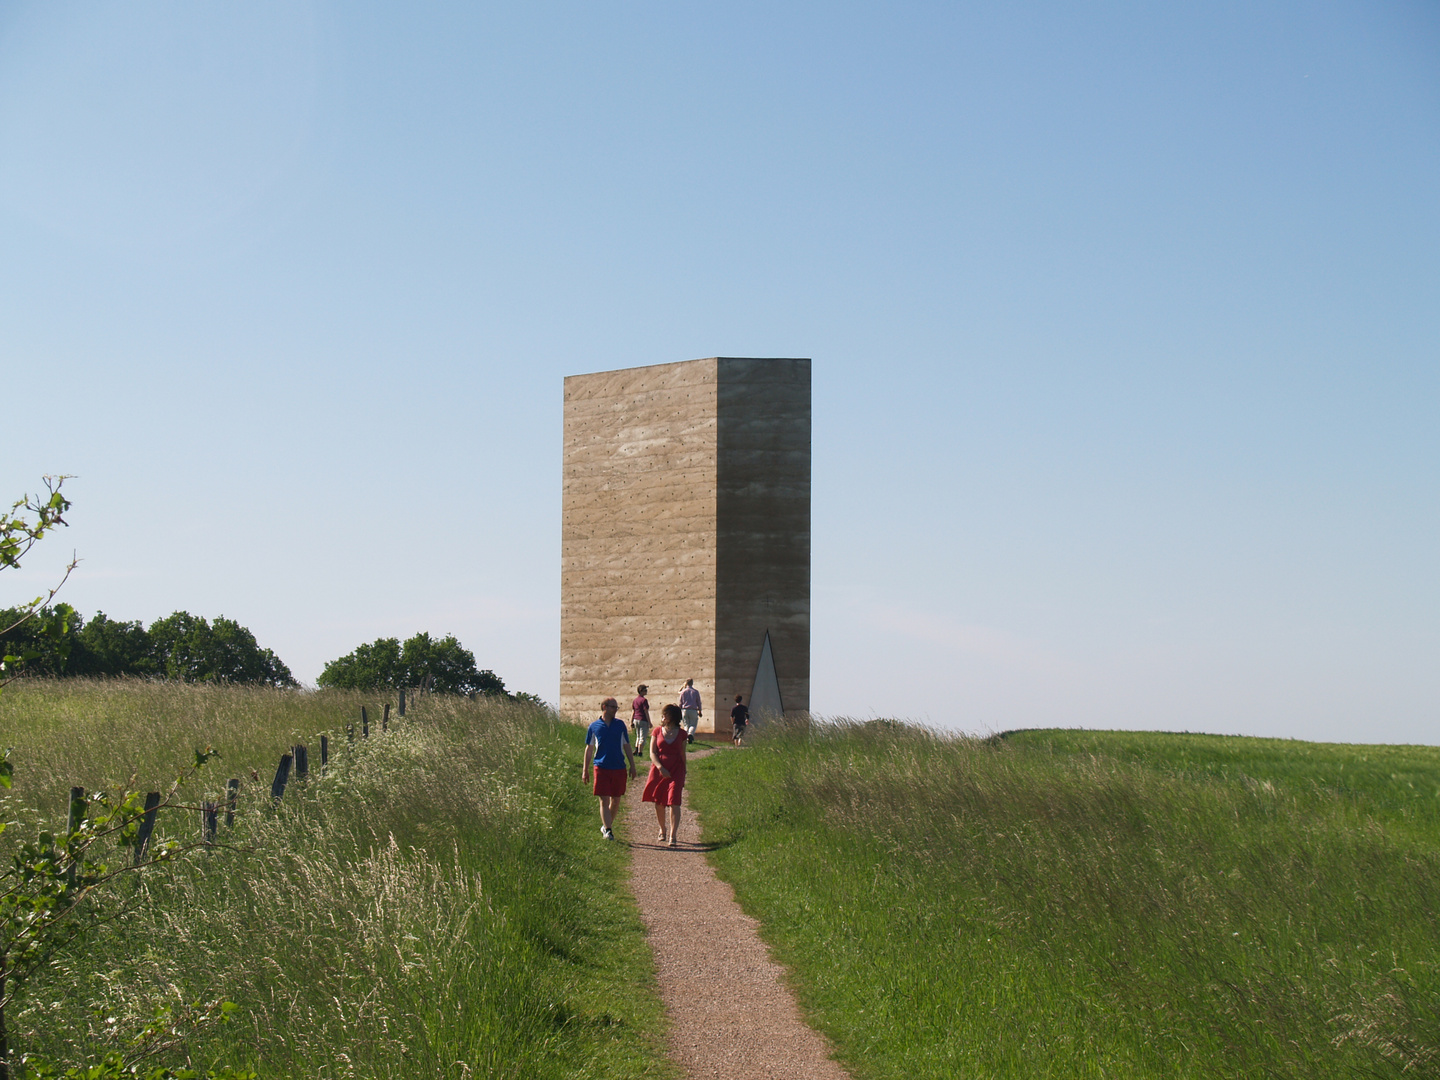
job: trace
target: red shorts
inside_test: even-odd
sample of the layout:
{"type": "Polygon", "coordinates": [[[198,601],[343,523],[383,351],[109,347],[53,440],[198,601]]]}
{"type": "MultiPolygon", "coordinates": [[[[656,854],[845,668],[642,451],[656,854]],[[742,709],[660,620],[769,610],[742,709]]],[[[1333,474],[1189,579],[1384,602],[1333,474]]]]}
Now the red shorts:
{"type": "Polygon", "coordinates": [[[593,793],[598,796],[622,796],[626,793],[627,781],[627,769],[608,769],[596,767],[594,770],[593,793]]]}

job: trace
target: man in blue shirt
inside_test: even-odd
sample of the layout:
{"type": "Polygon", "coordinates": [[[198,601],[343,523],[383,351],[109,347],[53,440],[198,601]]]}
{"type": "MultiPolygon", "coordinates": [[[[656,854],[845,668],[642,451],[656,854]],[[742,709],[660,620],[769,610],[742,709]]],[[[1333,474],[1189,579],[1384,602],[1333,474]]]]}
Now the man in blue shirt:
{"type": "Polygon", "coordinates": [[[614,840],[612,825],[619,799],[625,794],[627,777],[635,779],[636,771],[629,740],[629,731],[624,721],[617,718],[618,706],[617,700],[610,696],[602,702],[602,716],[589,726],[582,768],[582,782],[589,782],[592,760],[594,765],[593,793],[599,798],[602,837],[607,840],[614,840]]]}

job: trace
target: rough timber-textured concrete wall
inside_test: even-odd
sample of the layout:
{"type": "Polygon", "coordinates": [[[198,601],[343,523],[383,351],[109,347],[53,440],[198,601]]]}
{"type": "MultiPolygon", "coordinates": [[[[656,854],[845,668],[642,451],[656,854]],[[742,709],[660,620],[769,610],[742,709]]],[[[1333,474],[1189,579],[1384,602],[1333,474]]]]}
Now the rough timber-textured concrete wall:
{"type": "Polygon", "coordinates": [[[675,698],[685,679],[693,677],[706,705],[700,730],[728,730],[729,704],[737,692],[749,696],[765,633],[769,631],[786,712],[809,709],[809,360],[710,359],[570,377],[565,380],[562,532],[561,713],[592,719],[603,696],[615,695],[625,707],[636,683],[648,683],[653,709],[675,698]]]}
{"type": "Polygon", "coordinates": [[[716,360],[711,359],[570,377],[565,380],[562,532],[561,658],[560,710],[567,715],[593,718],[603,697],[613,695],[627,705],[637,683],[647,682],[655,705],[674,700],[686,677],[706,688],[713,686],[715,611],[716,360]]]}

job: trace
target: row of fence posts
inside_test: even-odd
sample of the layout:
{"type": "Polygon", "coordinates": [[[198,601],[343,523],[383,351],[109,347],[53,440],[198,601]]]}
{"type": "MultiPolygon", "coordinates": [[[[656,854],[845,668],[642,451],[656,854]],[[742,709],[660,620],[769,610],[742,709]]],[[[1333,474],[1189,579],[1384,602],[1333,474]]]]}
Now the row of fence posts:
{"type": "MultiPolygon", "coordinates": [[[[241,780],[233,777],[227,780],[224,803],[204,800],[200,807],[203,843],[213,843],[218,833],[220,811],[223,807],[226,828],[233,828],[241,780]]],[[[271,798],[277,803],[281,801],[290,779],[305,780],[309,774],[308,745],[297,744],[282,755],[271,788],[271,798]]],[[[144,861],[162,798],[160,792],[147,792],[135,843],[134,866],[144,861]]],[[[70,788],[70,800],[67,818],[67,836],[74,834],[87,812],[86,792],[82,785],[70,788]]],[[[323,733],[320,737],[320,774],[324,773],[329,758],[329,738],[323,733]]],[[[368,738],[370,733],[368,711],[363,705],[360,710],[360,738],[368,738]]],[[[391,710],[391,703],[384,703],[381,719],[381,733],[388,733],[391,710]]],[[[406,716],[407,690],[401,689],[398,695],[398,717],[406,716]]],[[[349,743],[356,739],[356,725],[350,722],[346,729],[349,743]]],[[[428,675],[413,694],[428,692],[430,679],[428,675]]],[[[76,874],[76,867],[73,863],[67,872],[72,883],[76,874]]]]}
{"type": "MultiPolygon", "coordinates": [[[[272,800],[278,804],[283,798],[287,785],[292,778],[299,781],[307,780],[309,775],[308,745],[297,744],[281,755],[271,789],[272,800]]],[[[217,805],[206,801],[202,806],[202,830],[205,842],[210,843],[215,840],[218,809],[217,805]]],[[[235,804],[240,780],[233,778],[227,782],[227,806],[226,821],[227,827],[233,826],[235,804]]],[[[319,771],[322,776],[329,763],[329,735],[321,734],[319,771]]],[[[368,740],[370,733],[368,708],[360,706],[360,737],[368,740]]],[[[381,721],[381,733],[388,733],[391,710],[391,703],[384,703],[381,721]]],[[[348,741],[353,744],[356,737],[356,724],[350,723],[346,728],[348,741]]],[[[405,690],[400,690],[398,716],[405,716],[405,690]]]]}

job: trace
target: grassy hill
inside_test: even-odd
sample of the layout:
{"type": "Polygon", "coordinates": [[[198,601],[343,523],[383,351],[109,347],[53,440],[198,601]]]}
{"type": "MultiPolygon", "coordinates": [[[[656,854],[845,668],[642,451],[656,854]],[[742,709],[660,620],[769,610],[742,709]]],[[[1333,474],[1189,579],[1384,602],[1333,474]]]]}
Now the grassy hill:
{"type": "MultiPolygon", "coordinates": [[[[689,796],[703,813],[716,864],[793,973],[804,1006],[857,1077],[1225,1077],[1434,1076],[1440,1071],[1440,750],[1178,735],[1027,730],[988,740],[952,739],[899,723],[876,722],[768,732],[749,749],[692,762],[689,796]]],[[[263,1077],[671,1077],[644,932],[625,891],[625,849],[597,842],[592,801],[577,780],[582,731],[537,709],[429,696],[381,737],[379,702],[353,694],[69,681],[12,684],[0,698],[0,745],[13,746],[17,781],[0,814],[21,824],[0,837],[0,851],[64,816],[69,786],[161,788],[209,744],[224,754],[192,787],[191,800],[217,796],[232,775],[245,782],[238,821],[219,849],[149,878],[83,946],[57,952],[9,1017],[18,1047],[68,1061],[122,1042],[161,1006],[226,996],[241,1005],[236,1022],[195,1032],[168,1060],[257,1066],[263,1077]],[[282,748],[308,742],[314,767],[320,731],[331,733],[332,766],[271,804],[268,785],[282,748]],[[373,737],[350,744],[343,732],[368,704],[373,737]]],[[[199,820],[187,811],[161,827],[193,838],[199,820]]]]}
{"type": "Polygon", "coordinates": [[[1440,749],[1338,745],[1189,735],[1029,731],[987,740],[946,738],[909,726],[874,721],[771,733],[746,752],[695,762],[688,790],[704,818],[715,861],[796,977],[803,1004],[858,1077],[1295,1077],[1437,1075],[1440,1061],[1440,749]]]}
{"type": "MultiPolygon", "coordinates": [[[[591,799],[577,780],[584,733],[538,709],[451,697],[424,697],[382,737],[379,701],[352,694],[71,680],[13,683],[0,698],[0,746],[14,747],[15,783],[2,817],[22,823],[0,837],[0,855],[42,823],[63,823],[69,786],[163,788],[209,744],[224,756],[205,768],[189,799],[216,798],[230,776],[244,780],[235,829],[221,831],[222,848],[154,874],[126,898],[125,911],[77,946],[58,952],[10,1013],[15,1048],[69,1062],[124,1043],[160,1007],[224,997],[241,1006],[235,1021],[202,1029],[167,1054],[166,1060],[255,1066],[263,1077],[666,1077],[660,1009],[642,926],[625,889],[624,848],[599,843],[591,799]],[[278,808],[268,794],[280,752],[305,741],[317,770],[320,732],[329,732],[333,756],[325,776],[291,784],[278,808]],[[372,738],[349,744],[343,730],[368,703],[372,738]]],[[[199,831],[198,813],[163,818],[158,829],[193,839],[199,831]]]]}

